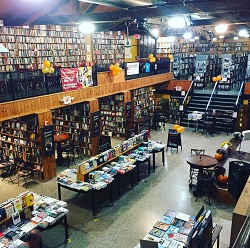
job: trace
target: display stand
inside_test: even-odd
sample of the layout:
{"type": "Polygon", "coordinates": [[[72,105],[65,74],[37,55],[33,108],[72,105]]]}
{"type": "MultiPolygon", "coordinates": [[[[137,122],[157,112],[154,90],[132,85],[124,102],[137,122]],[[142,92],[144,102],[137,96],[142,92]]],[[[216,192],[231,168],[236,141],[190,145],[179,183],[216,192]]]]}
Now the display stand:
{"type": "Polygon", "coordinates": [[[175,130],[173,129],[169,129],[168,135],[167,148],[167,150],[169,146],[170,147],[172,152],[172,148],[173,148],[177,149],[177,153],[178,153],[178,149],[180,145],[181,146],[181,150],[182,150],[181,133],[179,133],[175,130]]]}

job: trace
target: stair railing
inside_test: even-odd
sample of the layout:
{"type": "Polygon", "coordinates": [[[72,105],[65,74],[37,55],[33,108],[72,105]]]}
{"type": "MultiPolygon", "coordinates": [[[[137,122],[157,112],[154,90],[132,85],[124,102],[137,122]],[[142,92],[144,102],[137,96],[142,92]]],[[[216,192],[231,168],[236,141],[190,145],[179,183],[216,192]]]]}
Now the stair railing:
{"type": "Polygon", "coordinates": [[[241,84],[237,97],[235,104],[234,111],[237,112],[238,112],[240,104],[240,102],[239,104],[240,98],[242,94],[244,85],[245,85],[245,81],[244,80],[241,84]]]}
{"type": "Polygon", "coordinates": [[[208,111],[210,107],[210,105],[213,99],[213,96],[217,94],[218,92],[218,81],[217,81],[214,86],[214,87],[210,96],[210,98],[206,107],[206,111],[208,111]]]}
{"type": "Polygon", "coordinates": [[[183,98],[182,105],[181,103],[179,108],[180,112],[180,122],[181,122],[183,115],[183,114],[185,111],[186,107],[189,102],[190,98],[189,97],[193,92],[193,88],[195,80],[196,79],[193,79],[186,94],[185,95],[184,100],[183,98]]]}

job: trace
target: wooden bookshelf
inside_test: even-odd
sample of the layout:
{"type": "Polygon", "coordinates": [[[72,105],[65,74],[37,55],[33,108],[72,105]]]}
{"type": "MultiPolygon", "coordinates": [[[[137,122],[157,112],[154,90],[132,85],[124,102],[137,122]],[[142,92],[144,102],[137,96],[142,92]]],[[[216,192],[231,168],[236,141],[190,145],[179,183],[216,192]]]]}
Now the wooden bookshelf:
{"type": "Polygon", "coordinates": [[[81,61],[85,60],[85,50],[84,37],[83,33],[78,32],[76,27],[71,27],[51,26],[47,27],[43,25],[37,25],[32,28],[14,27],[0,27],[0,42],[4,44],[9,49],[10,53],[8,54],[0,54],[0,71],[12,71],[22,69],[40,69],[43,67],[43,63],[46,59],[50,61],[52,66],[57,66],[68,67],[77,66],[81,61]]]}
{"type": "Polygon", "coordinates": [[[101,67],[104,66],[109,65],[113,63],[118,63],[124,60],[125,56],[125,39],[124,35],[125,34],[120,31],[115,32],[109,31],[111,32],[104,32],[94,33],[93,36],[93,57],[96,64],[101,67]]]}
{"type": "Polygon", "coordinates": [[[131,92],[132,106],[132,107],[134,114],[134,118],[138,118],[142,117],[142,114],[143,110],[153,110],[154,108],[154,100],[153,91],[149,89],[151,88],[149,87],[146,87],[142,88],[136,89],[131,92]]]}
{"type": "Polygon", "coordinates": [[[124,139],[125,135],[125,121],[127,114],[127,103],[130,102],[130,92],[122,92],[122,93],[104,97],[99,99],[100,112],[101,120],[101,129],[102,135],[114,136],[118,138],[123,137],[124,139]]]}

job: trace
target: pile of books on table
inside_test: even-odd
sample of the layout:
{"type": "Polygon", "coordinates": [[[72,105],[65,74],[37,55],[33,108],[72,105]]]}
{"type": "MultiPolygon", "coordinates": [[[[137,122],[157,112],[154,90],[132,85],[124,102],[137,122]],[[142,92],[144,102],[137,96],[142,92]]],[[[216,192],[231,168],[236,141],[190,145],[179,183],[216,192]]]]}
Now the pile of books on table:
{"type": "Polygon", "coordinates": [[[150,247],[171,248],[203,248],[208,247],[212,239],[212,235],[213,227],[211,211],[209,210],[204,210],[204,206],[196,216],[192,216],[175,211],[171,210],[167,211],[161,219],[155,223],[153,227],[150,231],[140,242],[135,248],[146,248],[150,247]]]}

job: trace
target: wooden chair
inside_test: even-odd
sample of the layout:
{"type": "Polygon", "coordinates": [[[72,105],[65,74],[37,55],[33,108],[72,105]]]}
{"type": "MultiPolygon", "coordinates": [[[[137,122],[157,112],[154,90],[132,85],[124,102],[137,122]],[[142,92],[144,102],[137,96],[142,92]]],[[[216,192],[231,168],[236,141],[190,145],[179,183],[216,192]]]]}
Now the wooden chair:
{"type": "MultiPolygon", "coordinates": [[[[190,189],[193,188],[194,184],[193,185],[193,181],[196,181],[197,182],[198,173],[199,171],[198,169],[193,167],[190,164],[190,169],[189,182],[188,180],[190,189]]],[[[198,155],[204,155],[205,153],[205,149],[191,149],[191,154],[198,155]]]]}

